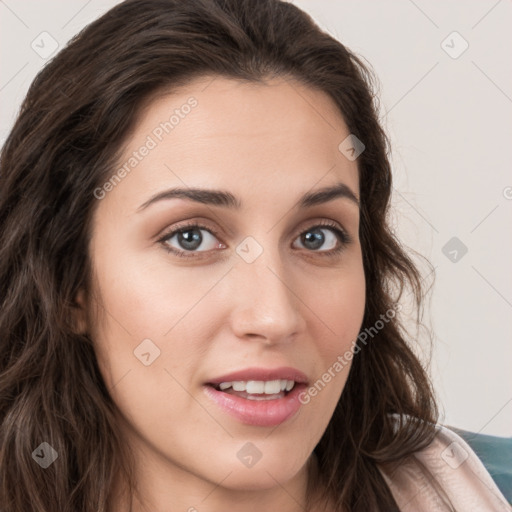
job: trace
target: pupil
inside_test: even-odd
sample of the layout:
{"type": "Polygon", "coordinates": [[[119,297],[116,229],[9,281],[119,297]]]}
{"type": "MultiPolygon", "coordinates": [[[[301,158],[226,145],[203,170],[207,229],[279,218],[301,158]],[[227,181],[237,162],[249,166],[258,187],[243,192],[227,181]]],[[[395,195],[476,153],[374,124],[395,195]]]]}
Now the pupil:
{"type": "Polygon", "coordinates": [[[313,243],[309,247],[313,249],[317,249],[322,246],[322,245],[324,241],[324,236],[321,230],[319,229],[309,231],[306,235],[303,236],[303,243],[308,242],[312,241],[313,243]],[[309,235],[312,234],[312,236],[309,235]]]}
{"type": "Polygon", "coordinates": [[[178,242],[184,249],[191,250],[197,249],[200,245],[202,241],[202,236],[200,230],[194,229],[188,229],[190,230],[183,231],[178,233],[178,242]],[[191,232],[193,234],[190,236],[191,232]]]}

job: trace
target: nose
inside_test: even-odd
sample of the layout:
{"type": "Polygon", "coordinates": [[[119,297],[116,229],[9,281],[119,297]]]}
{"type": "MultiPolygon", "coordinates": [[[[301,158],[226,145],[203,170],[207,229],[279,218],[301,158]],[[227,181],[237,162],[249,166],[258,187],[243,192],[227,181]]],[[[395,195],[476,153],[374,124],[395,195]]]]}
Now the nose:
{"type": "Polygon", "coordinates": [[[252,264],[240,259],[231,273],[231,278],[236,284],[233,296],[231,323],[234,334],[241,339],[259,339],[269,345],[292,341],[297,334],[303,329],[304,320],[300,313],[300,308],[302,301],[296,290],[297,286],[293,278],[289,266],[283,264],[277,250],[271,254],[270,250],[265,250],[252,264]]]}

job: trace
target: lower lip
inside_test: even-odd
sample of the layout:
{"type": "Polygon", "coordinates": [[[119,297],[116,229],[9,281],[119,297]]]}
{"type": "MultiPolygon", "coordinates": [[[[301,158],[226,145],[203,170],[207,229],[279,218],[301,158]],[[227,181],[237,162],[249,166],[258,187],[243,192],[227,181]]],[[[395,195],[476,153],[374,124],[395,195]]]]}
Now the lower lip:
{"type": "Polygon", "coordinates": [[[268,427],[279,425],[296,414],[302,405],[299,399],[299,394],[307,387],[303,384],[296,384],[292,390],[282,398],[267,400],[252,400],[243,398],[220,391],[211,386],[207,385],[203,386],[205,394],[219,406],[224,411],[234,417],[242,423],[250,425],[268,427]]]}

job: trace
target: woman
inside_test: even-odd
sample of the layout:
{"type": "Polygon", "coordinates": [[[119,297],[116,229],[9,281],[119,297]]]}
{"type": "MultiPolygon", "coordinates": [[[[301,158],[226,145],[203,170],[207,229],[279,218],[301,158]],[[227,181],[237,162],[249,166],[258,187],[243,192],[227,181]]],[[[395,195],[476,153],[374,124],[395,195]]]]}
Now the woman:
{"type": "Polygon", "coordinates": [[[400,299],[420,305],[423,295],[419,273],[387,225],[391,180],[386,138],[377,120],[369,70],[341,44],[317,28],[309,17],[291,4],[272,0],[126,0],[85,29],[37,75],[2,151],[0,208],[1,358],[0,500],[2,512],[51,511],[275,511],[510,510],[488,474],[463,440],[436,422],[438,418],[430,383],[400,322],[400,299]]]}

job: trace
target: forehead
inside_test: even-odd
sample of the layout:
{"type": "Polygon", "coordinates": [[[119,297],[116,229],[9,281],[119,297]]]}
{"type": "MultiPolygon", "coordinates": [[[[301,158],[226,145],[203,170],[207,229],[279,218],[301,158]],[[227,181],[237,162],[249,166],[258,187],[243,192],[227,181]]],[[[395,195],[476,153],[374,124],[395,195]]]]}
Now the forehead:
{"type": "Polygon", "coordinates": [[[239,196],[260,192],[275,199],[275,193],[295,195],[316,187],[322,187],[343,181],[358,195],[358,180],[357,163],[346,158],[339,148],[340,143],[350,134],[334,101],[325,93],[291,80],[282,78],[269,80],[264,83],[246,82],[220,77],[202,77],[168,94],[161,94],[148,100],[141,111],[135,127],[126,143],[117,168],[125,167],[130,173],[119,188],[125,196],[155,193],[168,186],[201,186],[215,188],[230,188],[239,196]]]}

